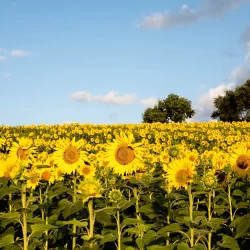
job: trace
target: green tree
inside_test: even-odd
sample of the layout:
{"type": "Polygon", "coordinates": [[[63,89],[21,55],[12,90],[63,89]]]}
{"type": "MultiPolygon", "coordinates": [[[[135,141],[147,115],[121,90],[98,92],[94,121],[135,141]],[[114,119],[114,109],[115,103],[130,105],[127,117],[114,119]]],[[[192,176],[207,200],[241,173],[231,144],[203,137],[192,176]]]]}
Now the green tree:
{"type": "Polygon", "coordinates": [[[231,90],[226,90],[224,96],[218,96],[218,97],[214,99],[214,105],[216,109],[212,112],[211,118],[226,122],[239,121],[250,121],[250,80],[249,80],[244,84],[242,85],[237,87],[235,91],[231,90]]]}
{"type": "Polygon", "coordinates": [[[167,98],[162,100],[159,100],[157,104],[152,108],[147,108],[144,112],[142,116],[143,120],[143,122],[150,123],[157,122],[166,123],[171,121],[176,122],[182,122],[186,120],[187,118],[191,118],[195,113],[195,112],[191,107],[191,103],[192,102],[187,99],[174,94],[169,94],[167,98]]]}

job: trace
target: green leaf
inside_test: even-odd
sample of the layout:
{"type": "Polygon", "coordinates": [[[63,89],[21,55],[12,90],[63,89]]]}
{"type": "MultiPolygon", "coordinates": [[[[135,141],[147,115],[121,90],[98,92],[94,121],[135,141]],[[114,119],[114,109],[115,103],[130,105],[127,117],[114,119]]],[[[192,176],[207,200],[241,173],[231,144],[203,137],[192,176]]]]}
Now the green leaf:
{"type": "Polygon", "coordinates": [[[190,248],[188,244],[183,242],[179,243],[177,246],[177,250],[190,250],[190,248]]]}
{"type": "Polygon", "coordinates": [[[226,235],[223,235],[222,241],[223,242],[219,245],[224,248],[228,248],[234,250],[240,250],[239,246],[236,240],[230,236],[226,235]]]}
{"type": "Polygon", "coordinates": [[[160,229],[157,233],[161,235],[165,235],[167,231],[168,232],[177,232],[181,231],[181,229],[179,223],[173,223],[160,229]]]}
{"type": "Polygon", "coordinates": [[[143,239],[139,237],[137,238],[136,239],[136,243],[139,249],[143,249],[144,245],[143,243],[143,239]]]}
{"type": "Polygon", "coordinates": [[[5,188],[1,187],[3,188],[0,188],[0,201],[4,196],[9,195],[18,191],[17,188],[11,187],[5,188]]]}
{"type": "Polygon", "coordinates": [[[250,223],[250,214],[246,214],[248,215],[242,217],[242,220],[241,220],[236,228],[236,234],[235,239],[237,239],[244,236],[249,233],[250,223]]]}
{"type": "Polygon", "coordinates": [[[58,221],[57,220],[56,225],[60,226],[69,225],[76,225],[78,227],[87,227],[88,223],[85,221],[81,222],[83,221],[73,220],[69,220],[71,221],[58,221]]]}
{"type": "Polygon", "coordinates": [[[134,218],[126,218],[126,220],[125,218],[121,224],[121,228],[122,227],[129,225],[134,225],[140,223],[141,221],[134,218]]]}
{"type": "Polygon", "coordinates": [[[150,230],[144,234],[143,239],[145,245],[149,245],[150,243],[158,238],[158,234],[154,231],[152,230],[150,230]]]}
{"type": "Polygon", "coordinates": [[[155,245],[151,245],[153,246],[149,246],[148,245],[147,250],[170,250],[174,249],[174,245],[165,246],[155,245]]]}
{"type": "Polygon", "coordinates": [[[75,203],[69,202],[68,200],[64,199],[59,202],[59,208],[62,212],[62,214],[64,218],[65,219],[71,215],[77,212],[83,208],[83,202],[80,200],[79,200],[75,203]]]}
{"type": "Polygon", "coordinates": [[[9,235],[4,236],[0,241],[0,248],[13,244],[14,244],[14,236],[9,234],[9,235]]]}
{"type": "Polygon", "coordinates": [[[32,234],[30,234],[34,237],[35,236],[39,237],[45,232],[51,229],[58,228],[56,227],[51,225],[41,224],[33,224],[32,226],[31,224],[32,234]]]}
{"type": "Polygon", "coordinates": [[[105,233],[101,241],[101,244],[105,244],[107,242],[112,242],[116,240],[117,238],[117,232],[113,231],[114,232],[109,232],[105,233]]]}
{"type": "Polygon", "coordinates": [[[0,214],[0,220],[3,219],[7,219],[15,221],[19,221],[20,219],[20,214],[16,212],[12,213],[6,213],[0,214]]]}
{"type": "Polygon", "coordinates": [[[70,189],[66,186],[63,186],[55,190],[51,191],[48,192],[48,197],[51,201],[54,197],[57,197],[64,193],[68,191],[70,189]]]}
{"type": "Polygon", "coordinates": [[[96,221],[97,221],[102,224],[105,225],[109,223],[111,223],[111,217],[107,212],[103,211],[96,213],[96,221]]]}
{"type": "Polygon", "coordinates": [[[128,208],[132,206],[136,203],[136,198],[134,197],[129,201],[127,203],[127,201],[122,205],[121,206],[121,211],[123,211],[128,208]]]}
{"type": "Polygon", "coordinates": [[[198,250],[207,250],[206,246],[203,244],[200,243],[196,244],[193,248],[193,249],[198,250]]]}
{"type": "Polygon", "coordinates": [[[151,204],[146,204],[148,205],[141,206],[139,209],[139,211],[146,214],[146,215],[152,213],[154,213],[154,211],[151,204]]]}

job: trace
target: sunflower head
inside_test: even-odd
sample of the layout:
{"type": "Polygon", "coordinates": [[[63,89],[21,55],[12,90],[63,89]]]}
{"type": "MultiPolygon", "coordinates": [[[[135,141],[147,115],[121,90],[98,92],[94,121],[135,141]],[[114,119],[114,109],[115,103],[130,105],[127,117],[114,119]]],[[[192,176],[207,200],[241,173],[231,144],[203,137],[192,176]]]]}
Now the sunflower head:
{"type": "Polygon", "coordinates": [[[101,197],[102,188],[101,184],[98,180],[92,179],[86,179],[78,185],[78,192],[82,194],[83,198],[83,201],[86,202],[91,198],[97,198],[101,197]]]}
{"type": "Polygon", "coordinates": [[[238,147],[231,156],[230,160],[232,167],[233,172],[234,172],[240,177],[244,177],[249,174],[250,166],[250,155],[248,152],[248,151],[247,147],[242,145],[243,146],[238,147]]]}
{"type": "Polygon", "coordinates": [[[95,174],[95,167],[92,165],[83,164],[81,165],[77,168],[77,171],[80,175],[85,177],[86,178],[93,178],[95,174]]]}
{"type": "Polygon", "coordinates": [[[143,166],[143,162],[141,156],[142,152],[142,148],[140,148],[141,143],[132,143],[133,139],[133,138],[130,133],[128,136],[124,135],[116,136],[116,139],[112,142],[107,145],[106,150],[106,155],[104,161],[108,162],[108,166],[112,168],[115,173],[121,175],[127,174],[131,174],[138,169],[139,169],[143,166]]]}
{"type": "Polygon", "coordinates": [[[166,179],[170,186],[177,188],[184,187],[186,190],[191,182],[193,182],[194,175],[196,174],[195,165],[194,163],[187,158],[182,158],[184,159],[175,160],[171,162],[168,166],[166,175],[165,176],[166,179]]]}
{"type": "Polygon", "coordinates": [[[116,203],[117,203],[122,199],[122,195],[121,191],[116,189],[112,189],[109,194],[109,198],[111,202],[116,203]]]}
{"type": "Polygon", "coordinates": [[[215,188],[217,184],[217,179],[214,173],[214,171],[210,171],[212,170],[208,171],[209,172],[205,173],[202,179],[202,183],[206,188],[211,189],[215,188]]]}

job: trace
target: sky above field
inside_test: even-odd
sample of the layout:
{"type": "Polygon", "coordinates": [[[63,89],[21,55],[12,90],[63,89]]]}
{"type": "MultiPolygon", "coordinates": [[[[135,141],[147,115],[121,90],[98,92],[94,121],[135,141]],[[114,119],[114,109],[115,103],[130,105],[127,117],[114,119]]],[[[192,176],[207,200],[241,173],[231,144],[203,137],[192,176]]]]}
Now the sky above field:
{"type": "Polygon", "coordinates": [[[108,1],[52,0],[0,0],[0,125],[59,124],[73,122],[98,124],[129,123],[141,123],[144,109],[155,105],[158,99],[166,98],[171,92],[191,100],[196,113],[191,121],[209,121],[213,108],[213,99],[227,89],[232,89],[244,83],[250,76],[250,0],[244,0],[144,0],[108,1]]]}

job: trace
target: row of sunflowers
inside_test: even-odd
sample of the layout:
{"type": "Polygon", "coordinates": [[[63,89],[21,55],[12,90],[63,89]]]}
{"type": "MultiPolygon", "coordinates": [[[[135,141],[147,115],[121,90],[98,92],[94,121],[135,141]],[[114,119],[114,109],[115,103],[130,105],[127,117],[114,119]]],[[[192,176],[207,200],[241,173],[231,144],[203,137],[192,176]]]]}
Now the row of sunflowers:
{"type": "Polygon", "coordinates": [[[250,163],[250,124],[245,122],[232,123],[212,123],[164,124],[112,125],[91,125],[71,124],[48,126],[44,125],[34,126],[0,127],[0,249],[71,249],[168,250],[175,249],[179,250],[194,249],[200,250],[225,249],[247,249],[250,245],[250,194],[249,187],[250,163]]]}

